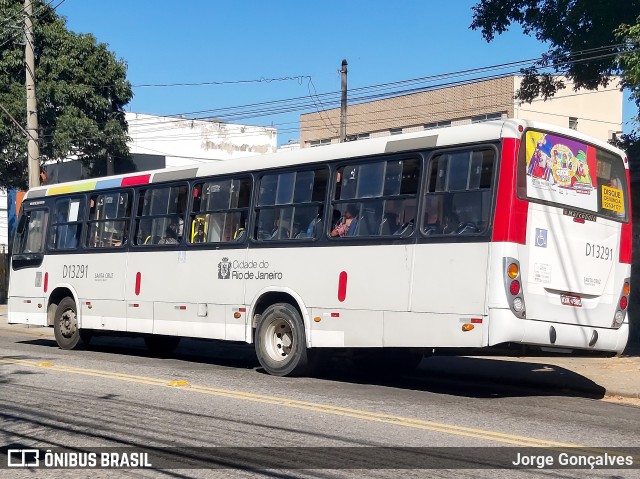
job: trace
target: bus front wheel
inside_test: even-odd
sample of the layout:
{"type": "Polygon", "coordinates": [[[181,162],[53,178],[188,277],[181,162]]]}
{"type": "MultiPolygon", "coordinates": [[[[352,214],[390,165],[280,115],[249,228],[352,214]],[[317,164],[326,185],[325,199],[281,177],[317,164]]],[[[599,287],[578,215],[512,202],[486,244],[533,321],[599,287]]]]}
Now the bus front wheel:
{"type": "Polygon", "coordinates": [[[291,305],[287,303],[277,303],[268,307],[261,316],[256,328],[255,343],[256,354],[261,365],[269,374],[277,376],[300,376],[309,372],[311,368],[310,353],[306,346],[304,326],[300,313],[291,305]]]}
{"type": "Polygon", "coordinates": [[[82,348],[86,345],[85,340],[89,339],[88,334],[85,334],[78,328],[77,309],[75,301],[71,297],[66,297],[61,300],[56,309],[54,320],[54,333],[56,341],[60,348],[66,350],[70,350],[82,348]]]}

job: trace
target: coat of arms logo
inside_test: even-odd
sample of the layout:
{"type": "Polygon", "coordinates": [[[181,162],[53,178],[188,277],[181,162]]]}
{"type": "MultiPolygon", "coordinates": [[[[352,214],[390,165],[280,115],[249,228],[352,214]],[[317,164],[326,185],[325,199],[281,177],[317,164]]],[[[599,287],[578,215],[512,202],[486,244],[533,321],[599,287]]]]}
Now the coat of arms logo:
{"type": "Polygon", "coordinates": [[[223,257],[221,262],[218,265],[218,278],[221,279],[230,279],[231,268],[231,264],[229,261],[228,257],[223,257]]]}

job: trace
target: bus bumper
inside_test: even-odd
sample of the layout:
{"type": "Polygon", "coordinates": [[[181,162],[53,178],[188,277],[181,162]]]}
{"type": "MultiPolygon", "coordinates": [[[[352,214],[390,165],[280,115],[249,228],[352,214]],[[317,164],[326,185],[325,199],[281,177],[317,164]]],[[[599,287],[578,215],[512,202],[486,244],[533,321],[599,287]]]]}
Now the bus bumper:
{"type": "Polygon", "coordinates": [[[622,353],[626,346],[629,333],[628,319],[619,329],[595,327],[518,318],[508,309],[489,309],[489,346],[510,342],[554,348],[565,348],[622,353]],[[555,342],[551,341],[555,335],[555,342]]]}

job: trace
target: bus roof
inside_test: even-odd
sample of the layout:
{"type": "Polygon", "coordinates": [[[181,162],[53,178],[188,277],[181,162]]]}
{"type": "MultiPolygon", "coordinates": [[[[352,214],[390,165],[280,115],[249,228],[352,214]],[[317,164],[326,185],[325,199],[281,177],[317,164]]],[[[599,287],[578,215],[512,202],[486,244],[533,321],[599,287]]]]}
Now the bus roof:
{"type": "Polygon", "coordinates": [[[573,130],[543,123],[523,120],[506,119],[489,121],[475,124],[446,127],[399,135],[389,136],[290,151],[251,156],[208,163],[200,165],[167,168],[114,176],[88,179],[33,188],[27,192],[25,199],[30,199],[61,194],[76,193],[105,189],[204,177],[302,164],[310,164],[327,161],[363,157],[384,153],[400,152],[488,141],[496,141],[502,138],[520,138],[519,127],[548,131],[578,139],[623,156],[626,154],[611,145],[573,130]]]}

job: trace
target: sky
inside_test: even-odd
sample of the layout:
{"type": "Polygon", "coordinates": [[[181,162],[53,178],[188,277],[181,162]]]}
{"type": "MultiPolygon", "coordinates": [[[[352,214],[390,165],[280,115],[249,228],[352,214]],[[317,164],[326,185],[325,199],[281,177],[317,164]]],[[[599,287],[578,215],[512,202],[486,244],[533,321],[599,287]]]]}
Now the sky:
{"type": "MultiPolygon", "coordinates": [[[[188,117],[215,117],[235,111],[235,107],[295,98],[318,103],[324,94],[332,92],[339,101],[341,60],[348,60],[348,92],[359,88],[536,58],[546,51],[545,45],[523,34],[518,25],[487,44],[479,31],[471,30],[473,0],[324,0],[320,1],[288,0],[193,0],[189,1],[149,0],[64,0],[56,12],[67,19],[67,29],[79,33],[91,33],[128,66],[128,78],[133,86],[134,96],[126,111],[158,115],[184,115],[188,117]],[[142,85],[173,84],[177,83],[216,83],[207,85],[151,87],[142,85]]],[[[277,127],[279,145],[299,137],[299,114],[314,109],[276,114],[238,116],[229,122],[277,127]]],[[[631,130],[632,105],[625,101],[623,131],[631,130]]],[[[277,103],[270,103],[261,107],[271,113],[277,103]]],[[[290,107],[300,102],[288,101],[290,107]]],[[[247,109],[255,112],[256,106],[247,109]]]]}

